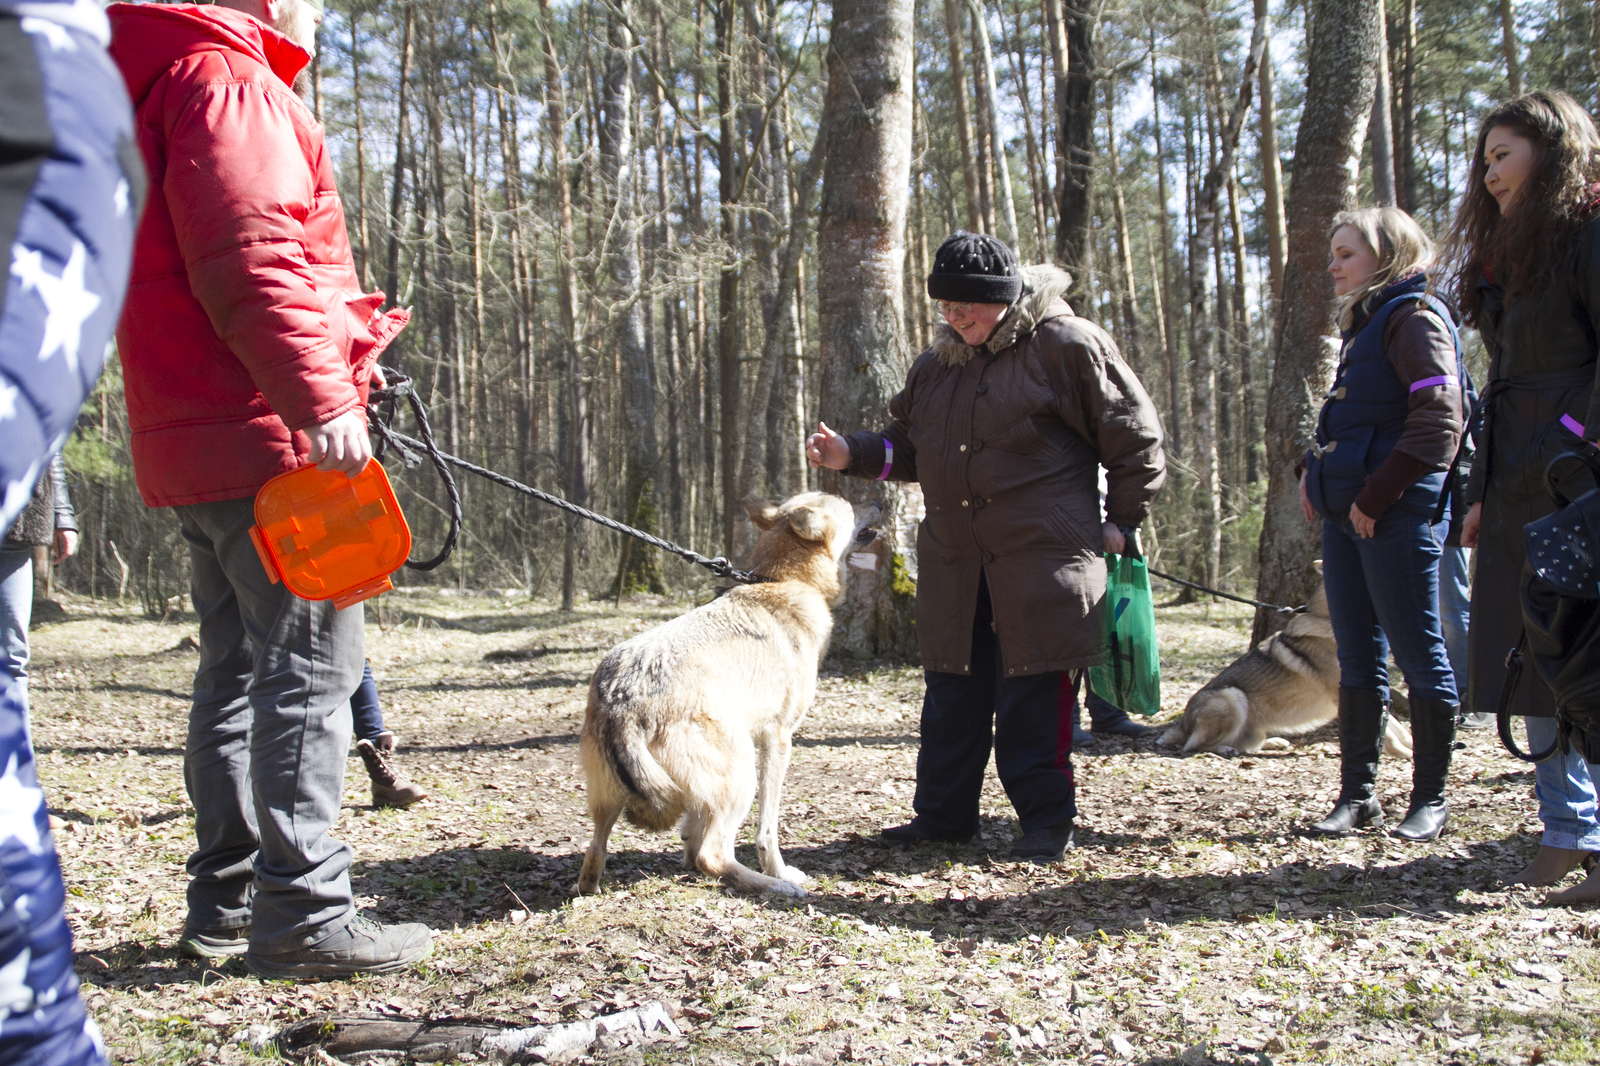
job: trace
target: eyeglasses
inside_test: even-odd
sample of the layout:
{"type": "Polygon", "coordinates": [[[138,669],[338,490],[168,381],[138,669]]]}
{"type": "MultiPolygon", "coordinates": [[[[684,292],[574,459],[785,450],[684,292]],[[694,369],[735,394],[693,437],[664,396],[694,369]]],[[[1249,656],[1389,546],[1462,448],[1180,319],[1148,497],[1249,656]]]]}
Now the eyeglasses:
{"type": "Polygon", "coordinates": [[[967,313],[976,305],[972,302],[950,302],[942,301],[935,301],[935,305],[939,313],[947,317],[954,315],[962,315],[967,313]]]}

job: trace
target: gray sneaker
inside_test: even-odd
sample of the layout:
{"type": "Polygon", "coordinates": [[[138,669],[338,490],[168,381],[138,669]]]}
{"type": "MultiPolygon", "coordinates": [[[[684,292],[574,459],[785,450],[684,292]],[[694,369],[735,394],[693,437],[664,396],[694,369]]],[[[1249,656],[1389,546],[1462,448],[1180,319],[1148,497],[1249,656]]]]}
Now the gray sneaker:
{"type": "Polygon", "coordinates": [[[428,956],[432,948],[433,931],[421,923],[401,923],[386,925],[357,915],[343,928],[311,946],[285,952],[266,954],[251,950],[245,954],[245,963],[251,972],[264,978],[287,979],[349,976],[357,973],[384,974],[404,969],[428,956]]]}
{"type": "Polygon", "coordinates": [[[249,948],[250,926],[224,930],[198,931],[185,930],[177,945],[177,950],[181,955],[204,960],[234,957],[245,954],[249,948]]]}
{"type": "Polygon", "coordinates": [[[1485,712],[1464,714],[1459,722],[1459,728],[1469,730],[1482,730],[1496,727],[1496,717],[1493,713],[1485,712]]]}

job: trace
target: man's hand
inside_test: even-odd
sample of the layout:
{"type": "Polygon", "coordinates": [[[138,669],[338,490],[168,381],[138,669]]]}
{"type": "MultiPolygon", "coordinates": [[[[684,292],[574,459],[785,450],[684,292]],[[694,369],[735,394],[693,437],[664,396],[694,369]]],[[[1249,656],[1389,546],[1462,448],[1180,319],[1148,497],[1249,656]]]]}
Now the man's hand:
{"type": "Polygon", "coordinates": [[[1481,524],[1482,503],[1481,502],[1472,504],[1463,522],[1460,538],[1463,547],[1471,549],[1478,549],[1481,524]]]}
{"type": "Polygon", "coordinates": [[[1299,482],[1299,496],[1304,516],[1307,522],[1313,522],[1316,518],[1316,514],[1308,496],[1305,483],[1307,473],[1303,470],[1299,482]]]}
{"type": "Polygon", "coordinates": [[[57,529],[54,534],[53,544],[52,563],[58,565],[75,554],[78,548],[79,536],[77,530],[65,529],[57,529]]]}
{"type": "Polygon", "coordinates": [[[339,471],[352,479],[362,471],[373,455],[364,410],[357,408],[340,415],[307,431],[311,441],[310,459],[323,471],[339,471]]]}
{"type": "Polygon", "coordinates": [[[1102,524],[1103,546],[1105,551],[1119,555],[1123,554],[1126,548],[1126,539],[1119,526],[1113,522],[1107,521],[1102,524]]]}
{"type": "Polygon", "coordinates": [[[850,452],[848,444],[843,437],[831,430],[825,423],[819,422],[818,431],[809,437],[806,443],[806,454],[809,465],[813,468],[822,467],[842,471],[848,467],[850,460],[850,452]]]}

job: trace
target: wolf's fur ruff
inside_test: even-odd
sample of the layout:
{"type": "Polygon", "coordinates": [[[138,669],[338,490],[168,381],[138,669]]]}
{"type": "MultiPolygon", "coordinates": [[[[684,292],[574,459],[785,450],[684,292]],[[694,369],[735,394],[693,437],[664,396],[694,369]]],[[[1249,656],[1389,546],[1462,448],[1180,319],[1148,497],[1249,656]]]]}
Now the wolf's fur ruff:
{"type": "Polygon", "coordinates": [[[734,588],[714,601],[621,644],[605,656],[592,679],[580,746],[595,832],[581,870],[578,891],[595,893],[604,869],[608,836],[620,814],[641,827],[662,832],[679,824],[685,846],[685,864],[736,886],[804,896],[805,875],[783,862],[778,845],[780,793],[790,754],[792,733],[813,702],[818,664],[832,633],[830,606],[841,591],[841,561],[852,547],[871,540],[877,505],[855,507],[839,497],[809,492],[778,504],[747,498],[745,508],[762,532],[751,558],[751,569],[773,580],[734,588]],[[734,853],[738,832],[759,789],[758,847],[763,875],[739,864],[734,853]]]}

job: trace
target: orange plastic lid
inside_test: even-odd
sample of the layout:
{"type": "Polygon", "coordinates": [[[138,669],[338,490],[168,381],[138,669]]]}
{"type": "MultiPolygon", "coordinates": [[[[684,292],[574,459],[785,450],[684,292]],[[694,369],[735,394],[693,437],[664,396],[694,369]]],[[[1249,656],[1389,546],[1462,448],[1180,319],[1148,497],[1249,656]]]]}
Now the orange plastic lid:
{"type": "Polygon", "coordinates": [[[339,472],[324,472],[311,464],[273,478],[258,492],[254,507],[257,524],[249,532],[270,578],[306,600],[332,600],[341,609],[393,588],[389,576],[405,562],[411,547],[411,535],[383,466],[374,459],[353,479],[339,472]]]}

